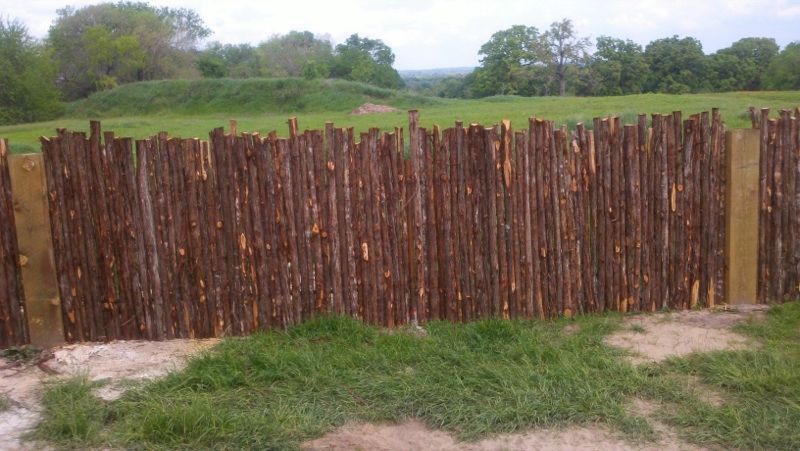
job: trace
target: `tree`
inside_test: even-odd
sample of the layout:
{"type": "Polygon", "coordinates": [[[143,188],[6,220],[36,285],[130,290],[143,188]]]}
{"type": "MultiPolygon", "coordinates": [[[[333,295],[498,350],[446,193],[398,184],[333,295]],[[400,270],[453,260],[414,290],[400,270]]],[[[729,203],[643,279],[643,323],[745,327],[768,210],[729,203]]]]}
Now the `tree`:
{"type": "Polygon", "coordinates": [[[28,31],[19,21],[0,19],[0,125],[24,122],[30,122],[51,119],[60,114],[63,108],[59,98],[59,94],[54,84],[55,74],[51,67],[48,56],[42,46],[29,35],[28,31]]]}
{"type": "Polygon", "coordinates": [[[208,44],[206,48],[198,54],[195,63],[203,77],[210,78],[217,78],[226,77],[241,78],[256,77],[262,74],[261,62],[255,47],[249,44],[223,44],[216,41],[208,44]]]}
{"type": "Polygon", "coordinates": [[[569,66],[576,64],[586,57],[586,50],[590,44],[588,38],[576,36],[571,20],[565,18],[558,22],[552,23],[549,30],[543,34],[544,47],[546,51],[546,62],[554,74],[555,79],[559,87],[559,95],[563,97],[566,93],[567,74],[569,66]]]}
{"type": "Polygon", "coordinates": [[[772,61],[765,76],[765,85],[768,89],[783,90],[796,90],[800,89],[800,41],[796,41],[787,45],[772,61]]]}
{"type": "Polygon", "coordinates": [[[641,46],[629,40],[618,39],[606,36],[599,36],[596,41],[596,50],[590,61],[587,72],[583,78],[589,77],[592,81],[589,87],[580,93],[592,95],[620,95],[641,93],[648,74],[649,69],[641,46]]]}
{"type": "Polygon", "coordinates": [[[645,58],[650,69],[649,76],[645,84],[645,90],[650,92],[679,93],[699,92],[707,88],[708,63],[700,42],[696,38],[688,37],[681,39],[676,35],[653,41],[645,47],[645,58]]]}
{"type": "Polygon", "coordinates": [[[547,85],[546,75],[544,73],[542,38],[537,28],[521,25],[515,25],[507,29],[494,33],[486,43],[482,45],[479,51],[481,67],[475,70],[471,76],[465,80],[473,96],[480,97],[499,94],[528,95],[536,95],[540,87],[547,85]]]}
{"type": "Polygon", "coordinates": [[[360,81],[388,88],[398,88],[404,85],[403,81],[399,74],[392,66],[396,57],[391,49],[383,41],[359,36],[358,34],[353,34],[343,43],[336,46],[330,72],[331,77],[360,81]]]}
{"type": "Polygon", "coordinates": [[[711,56],[709,62],[710,66],[709,71],[710,77],[714,90],[724,91],[737,90],[757,90],[763,87],[763,78],[772,60],[778,55],[779,47],[773,38],[764,38],[748,37],[737,41],[727,48],[721,49],[711,56]]]}
{"type": "Polygon", "coordinates": [[[262,63],[262,75],[277,77],[297,77],[311,74],[323,77],[327,76],[327,68],[330,64],[333,57],[333,50],[330,41],[325,38],[318,38],[309,31],[290,31],[287,35],[275,36],[259,45],[257,51],[262,63]]]}
{"type": "Polygon", "coordinates": [[[211,34],[197,14],[190,9],[156,8],[145,3],[131,2],[120,2],[115,4],[105,3],[74,9],[70,7],[59,10],[57,18],[49,30],[47,42],[51,49],[58,74],[58,84],[67,99],[79,98],[105,86],[135,81],[187,76],[194,72],[193,51],[199,40],[211,34]]]}

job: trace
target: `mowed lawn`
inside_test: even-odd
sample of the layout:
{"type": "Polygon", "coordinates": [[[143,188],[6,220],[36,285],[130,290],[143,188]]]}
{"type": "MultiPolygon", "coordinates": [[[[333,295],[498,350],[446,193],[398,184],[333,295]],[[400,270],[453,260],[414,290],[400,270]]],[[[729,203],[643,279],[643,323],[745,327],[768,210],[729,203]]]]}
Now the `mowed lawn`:
{"type": "MultiPolygon", "coordinates": [[[[340,127],[353,127],[358,132],[363,132],[374,126],[387,131],[397,127],[407,128],[407,109],[419,109],[423,128],[436,124],[444,128],[452,126],[454,122],[494,124],[505,118],[510,119],[514,128],[527,128],[528,117],[534,116],[573,126],[579,122],[590,123],[593,117],[621,116],[624,122],[633,123],[637,114],[669,113],[680,109],[686,115],[718,107],[729,128],[750,128],[750,120],[747,110],[749,106],[770,107],[773,111],[800,106],[800,92],[746,92],[684,95],[650,94],[612,97],[545,97],[531,98],[503,96],[472,100],[430,98],[407,93],[373,89],[355,89],[352,84],[336,82],[327,84],[312,94],[298,93],[299,102],[288,99],[279,102],[270,97],[261,102],[230,100],[215,98],[171,102],[159,99],[169,94],[154,93],[150,96],[124,96],[126,87],[122,87],[119,96],[106,95],[100,98],[68,105],[68,115],[52,121],[0,127],[0,137],[8,139],[13,153],[39,151],[39,136],[52,136],[59,127],[88,132],[89,119],[101,119],[104,130],[114,131],[118,136],[141,138],[166,130],[171,136],[207,138],[209,131],[216,127],[227,127],[231,119],[237,120],[239,130],[264,133],[275,130],[283,137],[287,132],[287,118],[297,115],[301,129],[322,129],[328,120],[340,127]],[[365,102],[389,105],[398,108],[398,112],[355,116],[349,112],[365,102]],[[349,91],[342,93],[342,86],[349,91]]],[[[193,96],[190,87],[183,96],[193,96]]]]}

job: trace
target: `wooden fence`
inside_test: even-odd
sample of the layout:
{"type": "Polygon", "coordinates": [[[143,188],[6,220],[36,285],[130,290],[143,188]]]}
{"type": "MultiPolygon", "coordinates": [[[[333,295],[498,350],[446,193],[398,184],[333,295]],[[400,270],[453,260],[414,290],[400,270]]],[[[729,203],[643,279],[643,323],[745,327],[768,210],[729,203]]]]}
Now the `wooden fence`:
{"type": "Polygon", "coordinates": [[[7,154],[8,146],[6,140],[0,139],[0,327],[0,349],[27,343],[29,340],[22,283],[14,213],[14,200],[12,196],[7,154]]]}
{"type": "Polygon", "coordinates": [[[762,109],[759,117],[751,107],[751,116],[754,128],[760,128],[760,181],[759,194],[761,201],[759,220],[758,284],[757,284],[759,302],[792,300],[800,297],[800,138],[798,130],[800,126],[800,108],[794,109],[794,116],[790,110],[782,110],[778,118],[769,118],[769,109],[762,109]]]}
{"type": "Polygon", "coordinates": [[[531,119],[526,130],[514,131],[507,121],[498,126],[461,125],[445,130],[419,128],[417,112],[410,112],[408,149],[401,129],[360,134],[328,124],[324,130],[299,133],[296,119],[289,120],[289,138],[245,133],[215,129],[208,140],[168,138],[166,132],[138,142],[101,132],[99,123],[92,122],[90,135],[62,130],[53,138],[42,139],[55,257],[67,341],[216,336],[290,325],[327,311],[350,315],[384,326],[439,319],[465,321],[487,317],[547,317],[605,310],[640,311],[719,304],[724,293],[725,129],[716,110],[682,119],[682,114],[640,116],[636,125],[622,125],[619,118],[594,120],[592,133],[580,123],[573,132],[545,120],[531,119]]]}

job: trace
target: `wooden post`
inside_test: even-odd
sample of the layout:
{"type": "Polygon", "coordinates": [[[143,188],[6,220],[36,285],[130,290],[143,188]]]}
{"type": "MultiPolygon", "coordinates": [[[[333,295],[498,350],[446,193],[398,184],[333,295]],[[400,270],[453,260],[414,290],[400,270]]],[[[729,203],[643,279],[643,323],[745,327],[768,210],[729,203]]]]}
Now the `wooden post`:
{"type": "Polygon", "coordinates": [[[726,196],[726,236],[725,243],[726,271],[725,275],[727,291],[725,299],[728,304],[745,304],[757,302],[758,231],[759,225],[759,129],[741,129],[727,132],[725,137],[727,154],[726,169],[727,173],[726,196]]]}
{"type": "Polygon", "coordinates": [[[24,155],[10,155],[9,160],[9,168],[13,192],[15,220],[18,232],[18,238],[22,276],[25,292],[31,344],[44,347],[64,342],[58,286],[53,258],[43,165],[41,153],[24,155]]]}

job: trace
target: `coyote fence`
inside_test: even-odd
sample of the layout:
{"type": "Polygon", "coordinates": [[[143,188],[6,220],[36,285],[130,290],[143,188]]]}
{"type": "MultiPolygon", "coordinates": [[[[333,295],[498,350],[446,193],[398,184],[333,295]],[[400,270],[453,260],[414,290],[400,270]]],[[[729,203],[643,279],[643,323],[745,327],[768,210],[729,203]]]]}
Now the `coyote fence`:
{"type": "Polygon", "coordinates": [[[757,289],[759,302],[792,300],[800,297],[800,138],[799,134],[800,122],[800,107],[793,111],[782,110],[777,118],[769,118],[769,109],[762,109],[759,116],[752,107],[751,116],[755,128],[759,128],[760,136],[760,184],[759,189],[760,203],[757,289]]]}
{"type": "Polygon", "coordinates": [[[67,341],[243,335],[259,329],[280,328],[326,312],[350,315],[384,326],[443,319],[462,322],[486,317],[541,318],[600,311],[650,311],[721,303],[724,295],[726,153],[723,124],[717,110],[683,118],[681,113],[640,117],[635,125],[623,125],[619,118],[594,119],[591,132],[579,123],[574,131],[540,119],[530,119],[526,129],[516,130],[506,121],[491,127],[458,124],[446,130],[420,128],[416,111],[410,112],[407,143],[402,129],[361,133],[327,124],[324,130],[299,132],[295,118],[289,121],[289,138],[230,130],[214,129],[207,140],[170,138],[166,133],[136,141],[102,131],[94,121],[88,134],[59,130],[56,137],[42,139],[52,234],[65,334],[67,341]]]}

